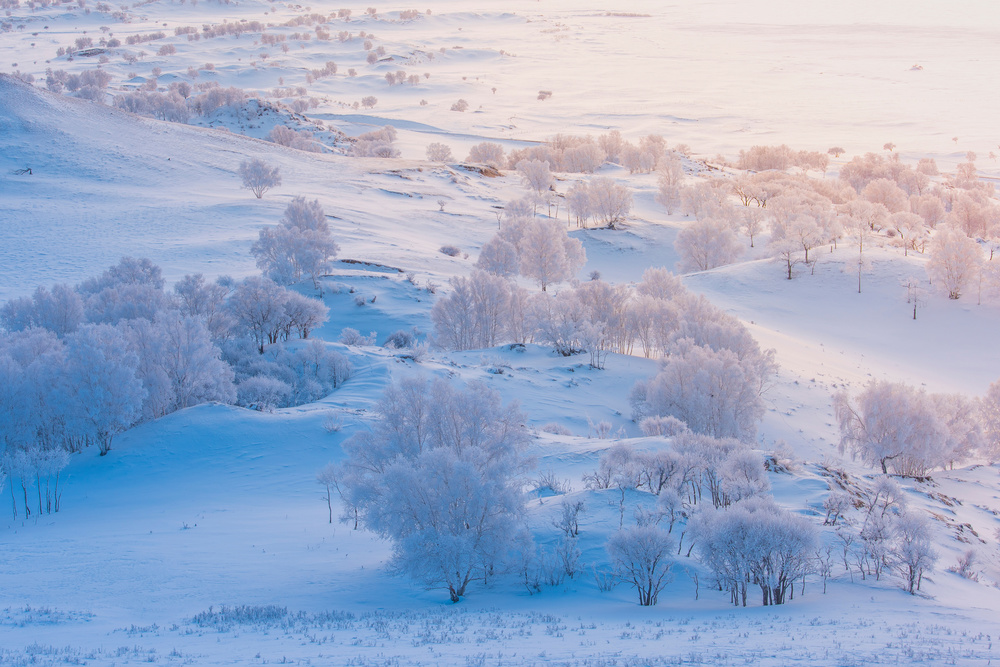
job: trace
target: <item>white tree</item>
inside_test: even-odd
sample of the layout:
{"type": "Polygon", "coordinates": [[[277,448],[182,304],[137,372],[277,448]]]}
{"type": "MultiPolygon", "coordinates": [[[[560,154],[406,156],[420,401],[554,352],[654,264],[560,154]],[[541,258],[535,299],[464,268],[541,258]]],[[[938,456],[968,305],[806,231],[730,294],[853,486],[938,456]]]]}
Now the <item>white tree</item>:
{"type": "Polygon", "coordinates": [[[906,211],[901,211],[890,215],[890,223],[892,227],[899,236],[900,242],[904,249],[904,256],[908,254],[908,249],[921,249],[928,235],[928,227],[923,217],[917,214],[906,211]]]}
{"type": "Polygon", "coordinates": [[[343,482],[349,500],[366,528],[393,541],[393,559],[397,567],[430,585],[446,587],[453,603],[463,598],[471,581],[504,571],[526,539],[521,523],[524,500],[519,477],[526,469],[520,452],[527,439],[522,416],[516,405],[502,406],[498,393],[476,382],[459,389],[440,379],[428,384],[425,380],[409,379],[390,386],[377,407],[380,416],[369,431],[359,433],[343,444],[348,455],[343,482]]]}
{"type": "Polygon", "coordinates": [[[146,391],[137,375],[139,360],[136,354],[129,350],[129,345],[121,330],[108,325],[83,325],[66,339],[68,366],[66,372],[66,388],[72,400],[73,417],[81,430],[96,441],[102,456],[109,452],[114,437],[132,426],[139,418],[146,391]]]}
{"type": "Polygon", "coordinates": [[[549,190],[554,181],[548,162],[535,159],[531,160],[520,160],[515,167],[521,177],[523,184],[528,188],[540,196],[549,190]]]}
{"type": "Polygon", "coordinates": [[[742,253],[743,248],[731,226],[723,220],[705,218],[696,221],[678,232],[674,245],[675,249],[680,256],[677,268],[678,272],[703,271],[734,262],[742,253]]]}
{"type": "Polygon", "coordinates": [[[431,318],[434,325],[434,343],[447,349],[462,350],[492,347],[501,343],[506,315],[509,310],[510,289],[506,279],[481,271],[476,271],[468,278],[456,277],[451,280],[452,294],[439,300],[432,309],[431,318]]]}
{"type": "Polygon", "coordinates": [[[932,569],[937,559],[937,555],[931,546],[930,526],[926,518],[911,512],[901,515],[893,524],[894,539],[893,550],[897,567],[904,579],[907,590],[911,595],[915,595],[920,586],[925,571],[932,569]]]}
{"type": "Polygon", "coordinates": [[[41,327],[62,336],[74,331],[84,320],[83,302],[79,294],[67,284],[55,284],[50,291],[40,285],[30,297],[18,297],[7,302],[0,309],[0,324],[9,332],[19,331],[32,327],[41,327]]]}
{"type": "Polygon", "coordinates": [[[482,142],[472,147],[466,161],[468,162],[484,164],[499,170],[505,163],[503,147],[499,144],[491,142],[482,142]]]}
{"type": "Polygon", "coordinates": [[[659,594],[669,581],[669,574],[673,563],[672,554],[675,548],[675,541],[669,533],[656,526],[647,525],[631,527],[619,530],[611,536],[606,544],[606,548],[616,573],[621,578],[629,582],[638,592],[640,605],[646,606],[656,605],[659,594]]]}
{"type": "Polygon", "coordinates": [[[722,586],[727,590],[734,605],[747,606],[747,584],[755,584],[761,588],[763,605],[784,604],[793,592],[793,583],[809,571],[816,542],[815,529],[808,521],[779,508],[770,499],[752,498],[722,510],[701,512],[695,521],[696,545],[700,558],[712,569],[722,586]]]}
{"type": "Polygon", "coordinates": [[[258,240],[251,246],[251,252],[256,258],[258,267],[270,278],[280,284],[292,284],[300,281],[304,276],[310,278],[315,288],[319,290],[319,278],[330,270],[332,260],[339,251],[339,247],[333,239],[322,208],[317,199],[310,202],[302,197],[296,197],[287,207],[279,225],[260,229],[258,240]]]}
{"type": "Polygon", "coordinates": [[[544,292],[549,284],[565,281],[576,275],[586,262],[586,254],[581,241],[568,236],[563,226],[557,221],[540,219],[532,221],[526,227],[519,246],[520,264],[520,273],[525,276],[534,279],[544,292]]]}
{"type": "Polygon", "coordinates": [[[933,238],[927,264],[927,272],[933,282],[940,285],[948,294],[949,299],[959,299],[965,288],[971,283],[983,260],[978,244],[961,231],[951,226],[943,226],[938,228],[933,238]]]}
{"type": "Polygon", "coordinates": [[[427,146],[426,155],[428,160],[434,162],[450,162],[454,159],[450,147],[445,144],[437,142],[432,142],[427,146]]]}
{"type": "Polygon", "coordinates": [[[244,188],[248,189],[260,200],[266,191],[281,184],[281,179],[278,167],[269,165],[260,159],[253,159],[241,162],[238,172],[244,188]]]}
{"type": "Polygon", "coordinates": [[[730,437],[747,442],[753,441],[756,435],[756,423],[764,414],[764,405],[761,397],[776,369],[771,354],[750,355],[742,360],[730,349],[713,350],[709,347],[697,345],[688,340],[677,345],[666,359],[659,374],[644,384],[644,395],[641,412],[642,416],[672,416],[686,423],[693,431],[710,435],[717,438],[730,437]]]}
{"type": "Polygon", "coordinates": [[[577,221],[577,226],[586,226],[587,222],[593,214],[593,206],[589,188],[586,183],[581,182],[576,184],[568,190],[565,196],[567,207],[569,214],[576,217],[577,221]]]}
{"type": "Polygon", "coordinates": [[[941,443],[948,438],[947,424],[940,419],[932,402],[925,392],[902,383],[873,380],[853,400],[845,391],[834,395],[834,406],[841,433],[840,447],[842,451],[847,449],[870,465],[878,465],[884,473],[888,473],[890,464],[899,474],[922,476],[941,460],[941,443]]]}
{"type": "Polygon", "coordinates": [[[236,286],[228,302],[229,311],[235,322],[235,327],[246,334],[257,345],[259,353],[263,353],[265,344],[278,342],[284,322],[284,307],[288,297],[288,291],[267,278],[252,276],[247,278],[236,286]]]}
{"type": "Polygon", "coordinates": [[[657,182],[658,190],[655,196],[657,202],[665,208],[668,214],[673,214],[680,202],[681,183],[684,176],[683,168],[680,158],[672,153],[661,162],[658,169],[659,173],[657,182]]]}
{"type": "Polygon", "coordinates": [[[484,244],[476,263],[476,267],[494,275],[505,277],[510,277],[519,274],[519,259],[517,247],[498,234],[493,237],[484,244]]]}
{"type": "Polygon", "coordinates": [[[633,200],[631,191],[626,186],[618,184],[612,179],[605,177],[595,177],[590,180],[588,187],[592,213],[595,218],[606,225],[611,229],[616,229],[618,224],[624,221],[632,209],[633,200]]]}

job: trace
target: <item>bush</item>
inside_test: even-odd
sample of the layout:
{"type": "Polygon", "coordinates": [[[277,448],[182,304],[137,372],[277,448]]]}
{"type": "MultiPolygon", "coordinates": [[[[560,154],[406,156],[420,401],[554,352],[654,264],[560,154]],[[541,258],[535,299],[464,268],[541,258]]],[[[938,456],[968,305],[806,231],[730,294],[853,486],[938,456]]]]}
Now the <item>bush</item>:
{"type": "Polygon", "coordinates": [[[451,257],[456,257],[460,255],[461,251],[458,247],[451,245],[445,245],[438,250],[443,254],[447,255],[451,257]]]}

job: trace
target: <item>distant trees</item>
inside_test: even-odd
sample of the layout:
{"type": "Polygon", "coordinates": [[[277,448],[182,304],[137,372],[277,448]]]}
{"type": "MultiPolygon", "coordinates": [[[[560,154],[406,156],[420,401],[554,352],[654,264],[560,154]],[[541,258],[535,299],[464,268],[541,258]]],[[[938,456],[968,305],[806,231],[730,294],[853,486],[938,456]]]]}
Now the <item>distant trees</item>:
{"type": "Polygon", "coordinates": [[[430,585],[446,588],[452,602],[459,602],[474,579],[487,579],[504,571],[530,540],[521,523],[524,501],[519,478],[527,466],[521,454],[526,438],[522,417],[516,405],[503,406],[497,392],[475,382],[459,389],[442,380],[408,379],[389,386],[380,402],[371,431],[360,432],[343,444],[347,457],[342,480],[350,521],[356,512],[362,526],[393,541],[393,562],[401,570],[430,585]]]}
{"type": "Polygon", "coordinates": [[[314,288],[319,289],[319,278],[330,270],[330,262],[337,254],[339,247],[333,239],[322,208],[317,199],[310,202],[302,197],[296,197],[287,207],[279,225],[260,229],[258,240],[251,246],[251,253],[256,257],[258,267],[270,278],[280,284],[293,284],[305,277],[311,278],[314,288]]]}
{"type": "Polygon", "coordinates": [[[260,159],[252,159],[241,162],[238,172],[244,188],[249,189],[259,200],[269,190],[281,184],[281,179],[278,167],[269,165],[260,159]]]}

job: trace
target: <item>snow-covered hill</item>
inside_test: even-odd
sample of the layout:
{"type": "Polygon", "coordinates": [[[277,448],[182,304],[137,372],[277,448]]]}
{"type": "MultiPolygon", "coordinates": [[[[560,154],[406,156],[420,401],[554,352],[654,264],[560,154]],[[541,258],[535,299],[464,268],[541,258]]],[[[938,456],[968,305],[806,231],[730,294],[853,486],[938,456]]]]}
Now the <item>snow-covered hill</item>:
{"type": "MultiPolygon", "coordinates": [[[[670,444],[643,434],[631,418],[628,390],[658,370],[657,361],[614,353],[598,371],[585,354],[564,357],[539,344],[451,353],[433,349],[415,361],[396,349],[336,345],[355,365],[352,379],[321,401],[265,413],[214,404],[184,409],[121,434],[107,457],[88,447],[66,468],[61,512],[0,522],[0,664],[414,664],[518,665],[986,663],[1000,656],[992,643],[1000,597],[1000,468],[980,461],[921,480],[901,480],[911,507],[931,517],[938,564],[914,598],[891,576],[875,582],[844,570],[837,554],[826,594],[816,576],[784,607],[732,608],[704,565],[682,554],[658,606],[640,609],[627,585],[601,591],[605,539],[622,521],[612,490],[587,490],[582,480],[615,442],[650,451],[670,444]],[[562,488],[532,490],[526,520],[543,552],[555,545],[554,517],[562,500],[584,502],[580,540],[582,571],[537,593],[512,576],[476,588],[459,606],[386,568],[392,545],[329,517],[315,473],[328,462],[342,460],[344,439],[370,426],[378,399],[390,382],[412,375],[484,382],[521,406],[533,438],[529,453],[562,488]],[[978,582],[948,571],[969,548],[976,552],[978,582]]],[[[263,44],[260,33],[191,40],[174,28],[251,21],[276,22],[337,8],[260,2],[184,4],[156,0],[112,13],[87,4],[12,7],[0,37],[0,61],[44,81],[46,67],[77,73],[101,65],[114,77],[106,97],[139,87],[161,68],[158,84],[211,81],[260,90],[305,84],[318,103],[302,116],[290,111],[294,96],[276,96],[281,121],[314,128],[319,121],[350,137],[392,123],[403,157],[382,159],[300,151],[263,140],[275,117],[249,118],[228,112],[182,124],[141,117],[0,76],[0,302],[55,282],[78,283],[128,255],[153,259],[169,284],[192,272],[240,278],[257,272],[249,246],[296,195],[321,201],[342,259],[322,284],[331,319],[312,335],[333,342],[347,326],[383,339],[397,329],[430,332],[430,307],[449,292],[448,279],[467,275],[498,224],[498,209],[525,192],[515,172],[489,178],[458,164],[472,146],[487,139],[511,148],[535,145],[559,132],[599,134],[617,128],[633,139],[653,131],[694,149],[687,176],[708,168],[706,156],[765,143],[820,150],[840,144],[852,155],[894,141],[907,162],[932,155],[946,171],[975,149],[984,181],[996,176],[991,91],[980,84],[997,46],[990,7],[961,6],[942,19],[937,3],[843,3],[833,10],[783,2],[634,3],[621,11],[562,2],[481,4],[477,12],[445,0],[403,21],[396,7],[325,21],[332,38],[324,40],[310,21],[268,29],[291,48],[263,44]],[[283,183],[259,200],[240,186],[237,167],[251,157],[279,167],[283,183]],[[84,36],[122,39],[158,30],[164,38],[67,59],[54,53],[84,36]],[[447,164],[422,159],[430,141],[448,143],[457,160],[447,164]],[[307,71],[336,60],[339,74],[308,82],[307,71]],[[386,52],[369,64],[360,31],[386,52]],[[389,86],[385,73],[419,74],[416,82],[389,86]],[[371,110],[352,107],[367,94],[380,98],[371,110]],[[468,112],[449,111],[458,98],[468,99],[468,112]],[[169,43],[177,54],[153,55],[169,43]]],[[[684,285],[740,319],[781,364],[754,447],[769,454],[786,444],[793,454],[790,471],[767,474],[777,504],[819,526],[835,475],[855,491],[871,484],[872,470],[838,451],[832,395],[877,378],[979,396],[1000,374],[994,337],[1000,314],[993,299],[953,301],[925,286],[915,321],[904,281],[925,274],[925,259],[886,245],[871,248],[859,295],[854,250],[820,248],[814,271],[800,265],[793,280],[758,247],[735,264],[685,276],[684,285]]],[[[689,220],[655,203],[656,177],[606,164],[599,173],[629,184],[635,195],[634,213],[622,229],[571,229],[589,256],[580,280],[596,270],[609,283],[635,283],[648,267],[675,265],[674,238],[689,220]]],[[[555,191],[563,195],[586,175],[558,173],[555,191]]],[[[651,494],[629,491],[629,506],[650,505],[651,494]]],[[[837,546],[833,529],[823,528],[823,541],[837,546]]]]}

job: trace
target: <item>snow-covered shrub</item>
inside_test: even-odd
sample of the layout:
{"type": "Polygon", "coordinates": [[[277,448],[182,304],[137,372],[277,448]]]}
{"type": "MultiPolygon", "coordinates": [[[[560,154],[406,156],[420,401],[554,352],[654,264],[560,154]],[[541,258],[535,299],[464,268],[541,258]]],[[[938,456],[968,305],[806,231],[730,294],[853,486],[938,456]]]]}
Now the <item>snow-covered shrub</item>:
{"type": "Polygon", "coordinates": [[[272,412],[275,408],[287,406],[292,396],[292,388],[286,383],[274,378],[265,376],[255,376],[245,380],[238,385],[238,405],[265,412],[272,412]]]}
{"type": "Polygon", "coordinates": [[[382,347],[390,349],[407,349],[412,348],[417,344],[417,339],[415,330],[408,330],[400,329],[390,334],[382,344],[382,347]]]}
{"type": "Polygon", "coordinates": [[[398,135],[394,127],[387,125],[380,129],[371,131],[358,136],[352,146],[351,154],[356,157],[399,158],[400,152],[392,145],[398,135]]]}
{"type": "Polygon", "coordinates": [[[352,346],[371,345],[375,345],[375,332],[371,332],[370,336],[363,336],[358,330],[349,327],[342,329],[339,342],[345,345],[352,346]]]}

